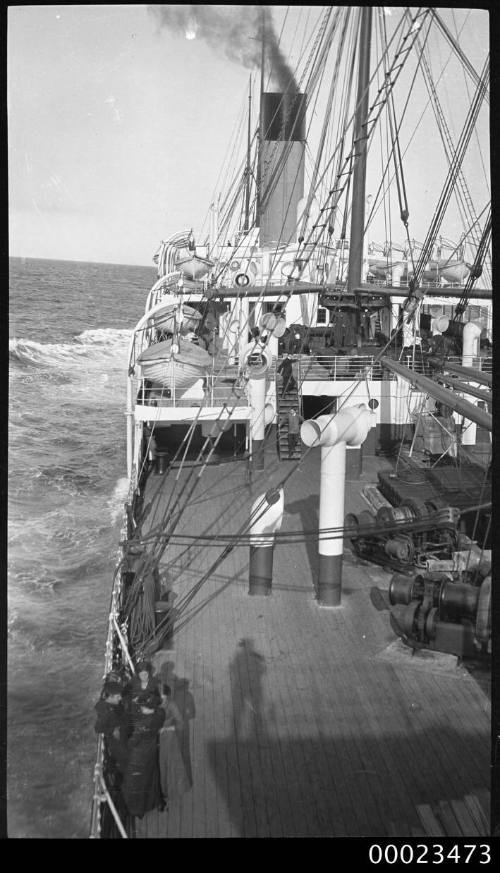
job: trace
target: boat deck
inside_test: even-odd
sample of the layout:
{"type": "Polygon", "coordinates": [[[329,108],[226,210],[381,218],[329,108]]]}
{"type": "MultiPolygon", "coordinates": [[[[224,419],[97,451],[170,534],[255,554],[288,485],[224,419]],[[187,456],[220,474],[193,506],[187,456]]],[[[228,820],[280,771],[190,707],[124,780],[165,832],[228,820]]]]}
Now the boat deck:
{"type": "MultiPolygon", "coordinates": [[[[345,546],[342,603],[338,608],[318,607],[314,587],[318,561],[315,539],[275,546],[272,596],[248,596],[249,546],[236,546],[209,575],[180,620],[171,650],[161,650],[153,657],[157,675],[170,684],[186,719],[184,752],[193,787],[166,812],[153,811],[135,822],[137,838],[175,838],[475,835],[489,833],[488,808],[490,777],[490,704],[487,694],[454,656],[423,651],[414,655],[393,636],[387,611],[377,612],[369,597],[372,585],[387,590],[391,575],[382,568],[358,560],[345,546]]],[[[266,469],[248,483],[246,462],[232,461],[207,468],[175,532],[191,536],[235,532],[249,516],[251,502],[292,470],[290,461],[277,464],[274,446],[266,450],[266,469]]],[[[318,527],[319,451],[309,451],[285,486],[285,514],[282,531],[312,531],[318,527]]],[[[209,541],[170,544],[160,569],[180,600],[206,573],[222,553],[224,546],[209,541]]],[[[163,477],[152,474],[147,485],[148,527],[158,523],[164,513],[176,470],[163,477]]],[[[363,485],[376,482],[378,469],[389,467],[388,461],[364,457],[362,478],[346,483],[346,513],[368,508],[359,491],[363,485]]]]}

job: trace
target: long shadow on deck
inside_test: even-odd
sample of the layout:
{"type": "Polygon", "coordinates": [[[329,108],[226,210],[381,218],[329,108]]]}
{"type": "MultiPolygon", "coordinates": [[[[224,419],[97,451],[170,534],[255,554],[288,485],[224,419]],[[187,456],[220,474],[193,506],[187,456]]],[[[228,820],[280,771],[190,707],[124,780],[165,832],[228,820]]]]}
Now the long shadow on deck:
{"type": "MultiPolygon", "coordinates": [[[[319,519],[318,496],[315,494],[305,498],[290,503],[286,503],[285,508],[287,515],[299,515],[300,519],[300,524],[294,524],[295,529],[301,529],[307,531],[316,531],[319,527],[319,519]]],[[[316,537],[307,537],[305,541],[306,551],[311,573],[312,586],[316,590],[316,582],[319,572],[318,541],[316,537]]]]}
{"type": "Polygon", "coordinates": [[[443,722],[424,731],[412,718],[412,710],[404,711],[405,727],[394,733],[384,733],[381,725],[365,725],[355,704],[352,713],[340,699],[338,711],[329,708],[322,696],[308,697],[297,684],[296,697],[287,698],[292,682],[283,699],[280,688],[276,688],[276,707],[262,694],[267,662],[250,637],[241,638],[229,668],[233,711],[231,735],[205,743],[207,758],[215,780],[219,807],[226,807],[232,834],[217,832],[205,835],[251,837],[412,836],[412,828],[423,828],[416,807],[423,804],[432,809],[444,801],[451,836],[482,836],[489,830],[475,830],[464,801],[465,795],[485,792],[489,785],[490,737],[487,728],[460,732],[443,722]],[[450,812],[449,803],[458,807],[450,812]],[[275,712],[281,711],[279,723],[275,712]]]}
{"type": "MultiPolygon", "coordinates": [[[[207,758],[215,776],[218,795],[227,808],[235,837],[255,837],[412,836],[411,828],[423,829],[416,807],[423,804],[435,809],[441,801],[456,802],[463,807],[465,794],[485,793],[489,783],[489,737],[470,736],[462,737],[451,729],[440,730],[440,742],[455,762],[445,766],[429,750],[429,738],[422,734],[407,736],[388,735],[376,737],[361,733],[355,740],[347,736],[279,739],[267,736],[260,725],[260,736],[245,739],[233,737],[206,743],[207,758]],[[464,757],[466,746],[469,755],[467,767],[464,757]]],[[[457,822],[456,832],[447,834],[458,836],[464,833],[457,822]]],[[[478,836],[477,831],[464,836],[478,836]]]]}

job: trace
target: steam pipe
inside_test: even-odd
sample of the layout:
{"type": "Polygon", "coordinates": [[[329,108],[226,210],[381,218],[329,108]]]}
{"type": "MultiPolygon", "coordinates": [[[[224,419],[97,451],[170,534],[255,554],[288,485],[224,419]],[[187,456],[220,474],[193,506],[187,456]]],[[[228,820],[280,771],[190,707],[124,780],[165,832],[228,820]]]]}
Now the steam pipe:
{"type": "Polygon", "coordinates": [[[249,531],[251,540],[249,570],[249,595],[270,595],[272,591],[272,582],[275,535],[281,526],[284,512],[284,493],[283,488],[270,490],[256,499],[252,505],[251,518],[255,515],[255,519],[250,525],[249,531]]]}
{"type": "Polygon", "coordinates": [[[493,428],[492,416],[483,410],[479,409],[473,404],[456,395],[456,393],[440,386],[435,381],[416,373],[397,362],[386,357],[381,357],[381,364],[392,372],[401,376],[406,379],[415,387],[473,421],[490,432],[493,428]]]}
{"type": "Polygon", "coordinates": [[[358,446],[363,443],[374,421],[375,415],[363,404],[347,408],[343,408],[334,416],[325,415],[303,422],[300,433],[302,441],[309,447],[319,446],[321,450],[320,492],[319,503],[319,541],[318,545],[319,559],[318,601],[322,606],[338,606],[341,601],[343,538],[322,537],[323,530],[344,528],[345,471],[346,467],[346,446],[358,446]]]}

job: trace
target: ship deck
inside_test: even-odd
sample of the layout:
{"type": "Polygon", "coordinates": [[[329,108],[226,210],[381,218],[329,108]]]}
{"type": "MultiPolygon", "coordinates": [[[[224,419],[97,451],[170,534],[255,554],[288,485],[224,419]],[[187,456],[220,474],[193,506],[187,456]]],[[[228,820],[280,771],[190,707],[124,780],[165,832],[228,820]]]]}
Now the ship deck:
{"type": "MultiPolygon", "coordinates": [[[[372,585],[387,590],[392,573],[356,558],[345,545],[341,607],[318,607],[314,586],[318,565],[317,544],[310,539],[296,543],[281,543],[275,547],[272,596],[248,596],[249,546],[236,546],[208,576],[179,623],[171,648],[158,651],[154,658],[156,674],[169,683],[186,720],[184,752],[193,787],[165,812],[153,811],[135,822],[137,838],[293,837],[467,835],[487,834],[490,775],[490,702],[486,691],[454,656],[424,651],[413,654],[392,633],[388,611],[377,611],[369,598],[372,585]]],[[[210,536],[236,531],[249,515],[251,502],[292,470],[292,462],[277,463],[274,447],[266,449],[266,469],[248,482],[246,462],[235,460],[207,467],[175,533],[210,536]]],[[[282,531],[312,531],[318,527],[319,452],[311,450],[285,485],[285,514],[282,531]]],[[[211,541],[171,543],[162,560],[161,571],[180,601],[220,557],[224,547],[211,541]]],[[[176,470],[164,477],[152,474],[147,483],[145,505],[151,504],[146,526],[156,525],[165,511],[176,470]]],[[[377,470],[390,466],[384,459],[365,457],[361,478],[346,483],[346,513],[368,508],[360,493],[362,485],[377,482],[377,470]]]]}

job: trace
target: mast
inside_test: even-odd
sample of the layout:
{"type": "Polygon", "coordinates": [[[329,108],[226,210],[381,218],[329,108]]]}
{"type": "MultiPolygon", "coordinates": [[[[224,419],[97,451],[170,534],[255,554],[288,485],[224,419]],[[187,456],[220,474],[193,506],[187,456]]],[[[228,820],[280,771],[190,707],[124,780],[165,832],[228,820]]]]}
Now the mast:
{"type": "MultiPolygon", "coordinates": [[[[369,88],[372,11],[372,7],[360,7],[360,27],[358,80],[354,135],[354,162],[351,219],[347,289],[351,291],[360,286],[362,269],[364,233],[367,142],[366,122],[369,108],[369,88]]],[[[358,307],[356,312],[357,334],[357,346],[361,346],[361,335],[360,312],[358,307]]]]}
{"type": "Polygon", "coordinates": [[[251,89],[251,74],[249,80],[249,97],[248,118],[247,141],[247,151],[246,174],[245,206],[245,217],[244,230],[248,232],[250,223],[250,181],[251,137],[251,100],[252,96],[251,89]]]}
{"type": "Polygon", "coordinates": [[[261,163],[262,159],[263,123],[263,111],[262,107],[264,87],[265,44],[265,9],[262,5],[261,12],[262,19],[261,22],[261,35],[262,39],[261,58],[260,103],[259,101],[260,109],[259,124],[258,147],[257,174],[256,216],[255,223],[256,227],[260,227],[261,213],[261,200],[262,170],[261,163]]]}

